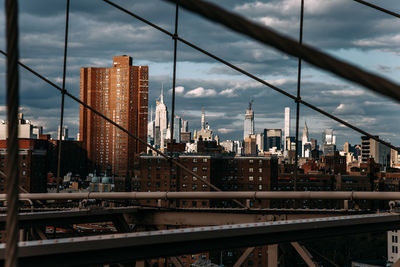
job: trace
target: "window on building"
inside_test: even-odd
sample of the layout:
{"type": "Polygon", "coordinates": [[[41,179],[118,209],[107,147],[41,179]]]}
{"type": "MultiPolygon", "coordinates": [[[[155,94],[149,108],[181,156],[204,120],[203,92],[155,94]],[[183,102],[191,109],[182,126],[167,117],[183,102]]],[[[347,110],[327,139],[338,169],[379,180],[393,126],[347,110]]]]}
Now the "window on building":
{"type": "Polygon", "coordinates": [[[262,190],[262,185],[259,185],[259,190],[262,190]]]}
{"type": "Polygon", "coordinates": [[[253,181],[254,177],[253,176],[249,176],[249,181],[253,181]]]}
{"type": "Polygon", "coordinates": [[[193,158],[193,163],[196,163],[197,162],[197,158],[193,158]]]}
{"type": "Polygon", "coordinates": [[[262,177],[260,175],[259,177],[259,181],[262,181],[262,177]]]}
{"type": "Polygon", "coordinates": [[[253,168],[249,168],[249,172],[253,173],[251,172],[253,172],[253,168]]]}
{"type": "Polygon", "coordinates": [[[262,168],[259,168],[259,173],[262,173],[262,168]]]}
{"type": "Polygon", "coordinates": [[[254,162],[251,158],[249,161],[249,163],[253,163],[254,162]]]}
{"type": "Polygon", "coordinates": [[[207,162],[207,158],[203,158],[203,162],[207,162]]]}
{"type": "Polygon", "coordinates": [[[197,179],[197,177],[193,176],[192,179],[194,181],[198,180],[197,179]]]}
{"type": "Polygon", "coordinates": [[[192,171],[193,169],[193,172],[197,172],[197,167],[193,167],[192,171]]]}

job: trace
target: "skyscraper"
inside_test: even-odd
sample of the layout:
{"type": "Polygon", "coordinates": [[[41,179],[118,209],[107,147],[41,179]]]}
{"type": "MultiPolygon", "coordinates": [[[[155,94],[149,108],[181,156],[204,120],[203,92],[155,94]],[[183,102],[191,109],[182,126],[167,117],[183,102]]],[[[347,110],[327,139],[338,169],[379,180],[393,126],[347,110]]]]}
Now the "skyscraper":
{"type": "Polygon", "coordinates": [[[180,143],[181,141],[181,132],[182,124],[182,120],[180,116],[175,116],[174,121],[174,132],[173,136],[175,140],[176,143],[180,143]]]}
{"type": "MultiPolygon", "coordinates": [[[[147,140],[148,102],[148,66],[132,66],[132,58],[126,55],[113,57],[113,66],[110,68],[99,68],[95,67],[81,68],[80,95],[80,100],[97,110],[139,138],[145,141],[147,140]]],[[[89,160],[93,163],[92,169],[102,172],[108,171],[114,175],[124,177],[133,169],[134,158],[135,154],[146,151],[145,146],[93,113],[88,109],[81,106],[80,111],[80,121],[79,134],[84,146],[87,151],[89,160]]]]}
{"type": "Polygon", "coordinates": [[[287,147],[286,140],[288,139],[286,138],[290,136],[290,109],[289,107],[285,107],[285,114],[284,131],[284,150],[290,150],[290,147],[287,147]]]}
{"type": "Polygon", "coordinates": [[[195,130],[194,135],[194,139],[196,140],[211,141],[213,140],[213,132],[208,124],[205,120],[205,111],[203,106],[202,110],[201,121],[201,128],[200,130],[196,132],[195,130]]]}
{"type": "Polygon", "coordinates": [[[153,146],[154,145],[155,129],[155,120],[153,118],[153,109],[151,105],[151,109],[150,118],[148,124],[148,140],[147,140],[149,144],[153,146]]]}
{"type": "Polygon", "coordinates": [[[332,154],[336,151],[336,147],[335,142],[336,138],[333,134],[333,129],[325,129],[322,135],[322,141],[321,139],[322,146],[322,150],[324,155],[332,154]]]}
{"type": "MultiPolygon", "coordinates": [[[[301,145],[302,151],[302,157],[306,157],[305,152],[305,147],[308,143],[309,145],[308,129],[306,122],[305,122],[303,130],[302,141],[302,147],[301,145]]],[[[309,156],[310,152],[309,150],[307,157],[309,156]]]]}
{"type": "Polygon", "coordinates": [[[282,138],[282,129],[264,129],[264,150],[267,151],[272,148],[274,147],[278,150],[281,150],[282,138]]]}
{"type": "Polygon", "coordinates": [[[157,139],[154,143],[162,148],[165,146],[164,142],[166,135],[168,124],[168,114],[167,107],[164,103],[163,86],[164,85],[162,85],[160,97],[160,101],[156,101],[156,106],[155,125],[155,129],[159,132],[154,135],[156,136],[157,134],[157,139]]]}
{"type": "Polygon", "coordinates": [[[248,109],[246,109],[244,124],[244,139],[250,135],[254,135],[254,112],[252,109],[252,105],[253,101],[252,99],[249,103],[249,105],[248,109]]]}

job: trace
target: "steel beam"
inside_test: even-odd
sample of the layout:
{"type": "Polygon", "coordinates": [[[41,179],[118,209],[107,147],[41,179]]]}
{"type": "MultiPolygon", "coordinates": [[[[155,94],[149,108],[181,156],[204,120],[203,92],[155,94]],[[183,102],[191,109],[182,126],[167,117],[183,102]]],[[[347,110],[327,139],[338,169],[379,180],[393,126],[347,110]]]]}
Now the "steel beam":
{"type": "MultiPolygon", "coordinates": [[[[345,216],[325,218],[300,220],[255,223],[180,229],[96,236],[37,241],[29,241],[19,243],[20,266],[28,265],[53,266],[57,261],[57,267],[96,264],[130,262],[141,259],[173,256],[217,249],[257,246],[342,235],[369,232],[387,231],[398,227],[400,220],[400,214],[383,214],[345,216]]],[[[0,260],[5,260],[5,244],[0,244],[0,260]]]]}
{"type": "Polygon", "coordinates": [[[297,242],[291,242],[291,244],[302,258],[306,263],[309,267],[318,267],[320,266],[316,263],[315,263],[311,254],[305,247],[301,245],[297,242]]]}
{"type": "MultiPolygon", "coordinates": [[[[304,210],[300,211],[294,210],[256,210],[248,211],[239,209],[225,211],[208,209],[198,210],[190,210],[168,211],[142,209],[135,213],[131,213],[126,216],[128,223],[142,226],[149,225],[163,226],[167,225],[172,226],[204,226],[236,224],[273,221],[300,219],[308,219],[337,216],[342,215],[350,215],[351,213],[336,212],[332,210],[330,212],[327,210],[317,213],[310,210],[304,210]]],[[[360,214],[367,214],[365,212],[360,214]]]]}
{"type": "MultiPolygon", "coordinates": [[[[19,214],[19,227],[21,228],[35,226],[52,225],[50,226],[59,225],[67,225],[73,223],[79,223],[98,222],[111,221],[117,223],[116,227],[120,227],[120,231],[128,231],[127,224],[119,217],[124,214],[133,213],[137,212],[138,208],[109,208],[105,209],[83,209],[63,211],[40,212],[24,213],[19,214]]],[[[0,214],[0,230],[4,229],[6,218],[6,214],[0,214]]]]}
{"type": "Polygon", "coordinates": [[[234,267],[238,267],[242,266],[243,263],[254,249],[256,247],[251,247],[247,248],[236,262],[233,266],[234,267]]]}
{"type": "MultiPolygon", "coordinates": [[[[68,193],[22,193],[19,195],[19,199],[41,200],[72,200],[95,199],[115,199],[134,200],[159,199],[166,200],[189,199],[257,199],[261,200],[282,199],[311,199],[350,200],[354,200],[358,199],[367,200],[400,200],[400,192],[377,192],[321,191],[241,191],[225,191],[223,192],[108,192],[68,193]]],[[[6,194],[0,194],[0,201],[6,200],[6,194]]]]}
{"type": "Polygon", "coordinates": [[[277,244],[267,245],[268,261],[268,267],[277,267],[278,265],[278,246],[277,244]]]}

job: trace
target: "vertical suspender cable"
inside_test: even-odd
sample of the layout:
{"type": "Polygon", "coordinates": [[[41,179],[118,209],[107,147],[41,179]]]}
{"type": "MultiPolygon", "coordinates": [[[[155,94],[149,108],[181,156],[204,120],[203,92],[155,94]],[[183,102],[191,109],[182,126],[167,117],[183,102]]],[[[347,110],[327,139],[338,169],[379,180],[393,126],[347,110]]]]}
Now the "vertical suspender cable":
{"type": "MultiPolygon", "coordinates": [[[[298,60],[298,71],[297,92],[297,98],[295,99],[296,105],[296,135],[295,140],[296,144],[295,155],[295,170],[294,175],[295,173],[294,186],[294,191],[298,190],[297,189],[298,167],[298,163],[299,141],[298,139],[299,135],[299,126],[300,108],[300,104],[301,96],[300,98],[301,72],[301,57],[299,57],[298,60]]],[[[300,46],[302,44],[303,26],[304,3],[304,0],[301,0],[301,6],[300,23],[300,27],[299,42],[300,46]]],[[[304,145],[303,143],[302,146],[304,145]]]]}
{"type": "Polygon", "coordinates": [[[172,95],[172,104],[171,125],[171,155],[173,154],[174,138],[174,129],[175,109],[175,97],[176,77],[176,70],[177,50],[177,41],[178,33],[177,35],[178,27],[178,22],[179,0],[176,0],[176,4],[175,23],[175,29],[174,34],[172,37],[174,41],[174,48],[173,69],[173,74],[172,95]]]}
{"type": "Polygon", "coordinates": [[[8,128],[6,172],[7,176],[7,207],[6,230],[6,244],[5,267],[16,267],[18,264],[18,241],[19,237],[18,220],[18,195],[19,173],[18,150],[18,118],[19,96],[19,84],[18,61],[18,0],[6,0],[6,24],[7,62],[7,110],[8,128]]]}
{"type": "MultiPolygon", "coordinates": [[[[178,18],[179,4],[179,0],[176,0],[175,25],[174,34],[172,37],[174,41],[174,45],[173,66],[173,73],[172,94],[172,99],[171,130],[171,141],[170,139],[171,146],[170,157],[173,158],[174,145],[175,143],[174,136],[175,108],[175,98],[176,76],[176,70],[177,52],[177,48],[178,26],[178,18]]],[[[171,184],[172,176],[171,170],[173,167],[171,162],[169,179],[169,184],[171,184]]],[[[175,177],[177,177],[178,170],[178,166],[177,166],[173,169],[175,169],[175,177]]],[[[165,264],[167,261],[166,259],[165,264]]]]}
{"type": "Polygon", "coordinates": [[[67,54],[68,36],[69,14],[69,10],[70,0],[67,0],[66,13],[65,35],[64,50],[63,72],[62,88],[61,95],[61,110],[60,119],[59,134],[58,139],[59,137],[58,146],[58,151],[57,172],[57,192],[59,192],[59,181],[61,173],[61,164],[62,140],[63,124],[64,110],[65,88],[66,70],[67,54]]]}

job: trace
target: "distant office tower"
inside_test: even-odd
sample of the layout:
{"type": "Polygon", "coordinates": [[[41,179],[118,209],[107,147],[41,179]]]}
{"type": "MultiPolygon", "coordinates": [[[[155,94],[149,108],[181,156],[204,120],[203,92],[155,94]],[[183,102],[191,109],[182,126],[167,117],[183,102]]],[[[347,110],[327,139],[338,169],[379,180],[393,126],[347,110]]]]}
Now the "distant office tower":
{"type": "Polygon", "coordinates": [[[230,140],[227,140],[220,142],[220,145],[223,147],[226,152],[236,152],[235,149],[235,145],[234,141],[230,140]]]}
{"type": "Polygon", "coordinates": [[[61,132],[61,127],[59,124],[58,127],[57,139],[60,140],[60,131],[61,133],[61,140],[68,140],[69,136],[68,138],[68,127],[64,126],[63,127],[62,131],[61,132]]]}
{"type": "Polygon", "coordinates": [[[189,132],[188,129],[188,123],[189,125],[188,121],[183,119],[183,116],[182,118],[182,125],[181,132],[189,132]]]}
{"type": "MultiPolygon", "coordinates": [[[[361,136],[361,153],[362,163],[367,163],[368,159],[368,158],[372,158],[376,161],[374,162],[381,164],[383,168],[390,167],[391,163],[391,148],[377,141],[376,140],[366,136],[361,136]]],[[[375,137],[379,138],[379,135],[375,137]]]]}
{"type": "Polygon", "coordinates": [[[290,147],[286,147],[287,143],[286,141],[288,136],[289,138],[290,134],[290,109],[289,107],[285,107],[285,114],[284,131],[284,141],[285,139],[284,146],[284,150],[290,150],[290,147]]]}
{"type": "Polygon", "coordinates": [[[160,97],[160,101],[156,101],[156,108],[155,123],[156,131],[160,131],[155,135],[157,135],[157,139],[155,139],[155,144],[160,147],[165,147],[164,139],[165,139],[168,123],[168,114],[167,107],[164,103],[163,89],[163,85],[162,85],[160,97]]]}
{"type": "Polygon", "coordinates": [[[191,143],[191,132],[182,132],[181,135],[181,143],[191,143]]]}
{"type": "Polygon", "coordinates": [[[153,109],[151,106],[150,118],[148,124],[148,140],[147,140],[149,144],[153,146],[155,143],[154,144],[155,138],[155,130],[156,132],[155,125],[155,120],[153,118],[153,109]]]}
{"type": "MultiPolygon", "coordinates": [[[[42,127],[33,125],[31,121],[27,120],[24,119],[24,117],[23,113],[18,113],[18,138],[37,139],[38,139],[40,134],[42,134],[42,127]]],[[[8,137],[8,122],[4,121],[0,121],[0,140],[6,140],[8,137]]]]}
{"type": "Polygon", "coordinates": [[[253,101],[252,99],[249,103],[249,105],[248,109],[246,109],[244,124],[244,139],[250,135],[253,135],[254,133],[254,112],[252,109],[252,105],[253,101]]]}
{"type": "Polygon", "coordinates": [[[256,140],[255,135],[250,135],[244,139],[244,154],[247,156],[256,156],[257,154],[256,144],[256,140]]]}
{"type": "Polygon", "coordinates": [[[333,130],[331,129],[325,129],[322,135],[322,150],[324,155],[333,154],[336,150],[336,146],[335,144],[336,138],[333,134],[333,130]]]}
{"type": "Polygon", "coordinates": [[[175,116],[174,121],[174,129],[173,140],[174,138],[176,143],[180,143],[181,141],[181,135],[182,121],[181,117],[177,116],[175,116]]]}
{"type": "Polygon", "coordinates": [[[317,140],[312,138],[311,139],[310,143],[311,141],[311,150],[317,149],[318,151],[318,147],[317,140]]]}
{"type": "MultiPolygon", "coordinates": [[[[109,68],[99,68],[95,67],[81,68],[80,97],[82,101],[103,114],[142,140],[147,140],[148,114],[148,66],[132,66],[132,58],[128,56],[117,56],[113,58],[113,67],[109,68]]],[[[80,111],[80,138],[83,142],[83,146],[87,150],[89,159],[93,164],[92,168],[96,169],[101,172],[107,171],[117,176],[125,177],[133,168],[135,153],[146,152],[146,147],[89,110],[81,106],[80,111]]]]}
{"type": "Polygon", "coordinates": [[[265,151],[269,151],[270,148],[276,147],[277,150],[281,150],[282,146],[282,130],[280,129],[264,129],[264,149],[265,151]]]}
{"type": "MultiPolygon", "coordinates": [[[[308,129],[306,122],[305,122],[303,130],[302,141],[302,147],[301,145],[302,153],[302,157],[306,157],[305,152],[306,151],[305,148],[306,145],[309,144],[308,129]]],[[[307,145],[308,151],[309,149],[307,157],[309,157],[311,149],[310,150],[311,146],[312,145],[308,146],[307,145]]]]}
{"type": "Polygon", "coordinates": [[[256,141],[257,152],[264,152],[264,133],[257,133],[256,135],[255,133],[256,141]]]}
{"type": "Polygon", "coordinates": [[[213,132],[208,124],[205,120],[205,111],[203,106],[202,110],[201,121],[201,128],[200,130],[196,132],[195,130],[194,135],[194,139],[197,141],[201,139],[203,141],[213,141],[213,132]]]}
{"type": "Polygon", "coordinates": [[[334,144],[333,131],[333,129],[325,129],[322,135],[322,144],[334,144]]]}

